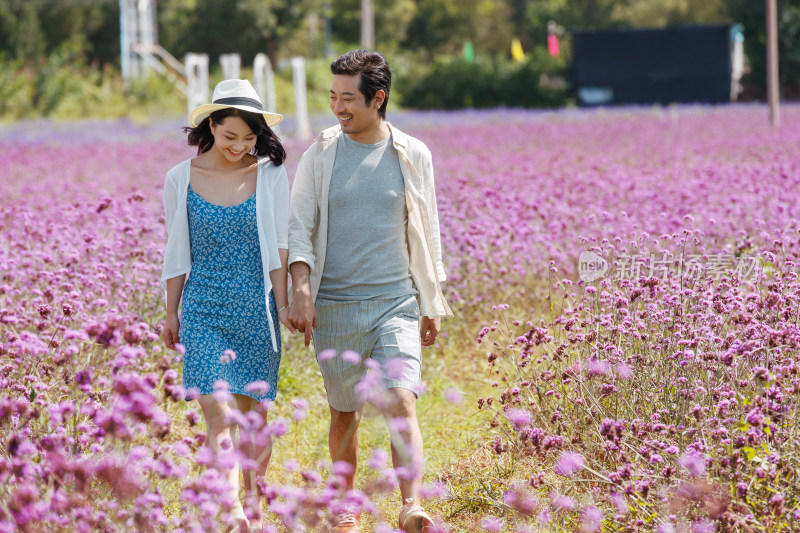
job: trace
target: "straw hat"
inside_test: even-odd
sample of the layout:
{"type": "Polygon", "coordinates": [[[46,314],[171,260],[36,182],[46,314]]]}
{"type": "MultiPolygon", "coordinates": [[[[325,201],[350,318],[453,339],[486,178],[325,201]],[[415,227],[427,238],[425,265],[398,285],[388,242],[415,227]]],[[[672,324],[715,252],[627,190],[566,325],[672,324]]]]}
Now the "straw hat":
{"type": "Polygon", "coordinates": [[[282,115],[265,111],[257,93],[248,80],[231,79],[222,81],[214,88],[212,103],[199,106],[192,111],[189,116],[189,122],[192,127],[196,127],[213,112],[227,108],[234,108],[253,113],[263,115],[267,124],[271,129],[283,119],[282,115]]]}

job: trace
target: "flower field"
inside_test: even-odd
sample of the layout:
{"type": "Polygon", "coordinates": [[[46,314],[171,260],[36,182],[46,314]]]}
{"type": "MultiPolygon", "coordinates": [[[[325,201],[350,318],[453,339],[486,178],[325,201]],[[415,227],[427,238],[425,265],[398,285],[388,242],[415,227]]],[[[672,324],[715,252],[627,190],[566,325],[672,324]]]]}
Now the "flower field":
{"type": "MultiPolygon", "coordinates": [[[[433,153],[449,295],[457,316],[445,321],[439,343],[424,353],[420,421],[426,446],[426,504],[446,531],[632,531],[683,532],[800,530],[800,423],[800,288],[796,265],[800,255],[800,106],[784,106],[782,130],[771,130],[764,106],[688,107],[648,109],[404,113],[389,117],[397,126],[425,141],[433,153]]],[[[229,518],[215,459],[203,445],[204,428],[197,404],[181,402],[180,354],[166,350],[159,338],[164,312],[159,283],[164,236],[161,190],[166,169],[192,155],[177,123],[86,122],[66,124],[35,122],[7,125],[0,137],[0,531],[216,531],[229,518]]],[[[395,474],[387,465],[385,426],[365,422],[358,493],[342,493],[337,465],[327,465],[327,410],[320,376],[302,341],[285,333],[278,397],[267,418],[238,419],[242,435],[270,435],[276,442],[269,483],[262,487],[266,531],[315,531],[343,501],[362,506],[368,531],[392,531],[398,506],[395,474]]],[[[307,142],[287,141],[289,178],[307,142]]]]}

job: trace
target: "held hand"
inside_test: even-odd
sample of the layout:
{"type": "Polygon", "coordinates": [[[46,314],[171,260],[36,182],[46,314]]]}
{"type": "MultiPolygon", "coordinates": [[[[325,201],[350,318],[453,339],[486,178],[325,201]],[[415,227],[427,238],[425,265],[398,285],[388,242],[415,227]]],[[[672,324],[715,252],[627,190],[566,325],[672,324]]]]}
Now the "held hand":
{"type": "Polygon", "coordinates": [[[420,321],[421,341],[422,346],[428,347],[433,345],[435,342],[441,327],[441,318],[437,318],[431,319],[426,316],[422,316],[420,321]]]}
{"type": "Polygon", "coordinates": [[[291,334],[295,334],[297,330],[289,319],[289,307],[287,306],[278,311],[278,316],[281,324],[285,326],[291,334]]]}
{"type": "Polygon", "coordinates": [[[166,346],[170,349],[175,350],[175,345],[180,343],[179,331],[180,329],[180,321],[177,314],[169,315],[169,313],[166,319],[164,328],[162,332],[162,336],[166,346]]]}
{"type": "Polygon", "coordinates": [[[317,324],[316,310],[310,297],[305,298],[295,296],[288,310],[288,320],[297,330],[305,334],[305,346],[309,346],[313,335],[313,331],[317,324]]]}

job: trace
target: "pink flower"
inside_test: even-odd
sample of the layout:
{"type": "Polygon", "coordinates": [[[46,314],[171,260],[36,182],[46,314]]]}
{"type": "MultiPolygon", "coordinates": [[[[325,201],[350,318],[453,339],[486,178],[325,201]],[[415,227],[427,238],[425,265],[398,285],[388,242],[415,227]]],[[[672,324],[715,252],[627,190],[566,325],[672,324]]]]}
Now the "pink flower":
{"type": "Polygon", "coordinates": [[[461,404],[464,399],[464,393],[459,389],[454,387],[446,390],[445,393],[445,398],[449,403],[454,404],[461,404]]]}
{"type": "Polygon", "coordinates": [[[512,423],[515,427],[517,429],[521,428],[530,424],[532,420],[532,417],[529,411],[522,409],[518,409],[514,408],[509,410],[506,414],[506,416],[512,423]]]}
{"type": "Polygon", "coordinates": [[[347,350],[341,354],[342,360],[353,365],[358,365],[361,361],[361,357],[359,353],[351,350],[347,350]]]}
{"type": "Polygon", "coordinates": [[[569,477],[573,475],[580,470],[585,467],[585,458],[580,454],[568,451],[562,453],[556,465],[556,472],[561,475],[569,477]]]}
{"type": "Polygon", "coordinates": [[[481,522],[481,526],[487,531],[494,532],[501,532],[505,524],[503,520],[500,518],[492,516],[488,516],[483,518],[481,522]]]}
{"type": "Polygon", "coordinates": [[[576,505],[576,503],[574,499],[568,496],[563,495],[556,493],[551,498],[553,505],[557,510],[564,511],[570,511],[574,509],[576,505]]]}
{"type": "Polygon", "coordinates": [[[322,361],[329,360],[335,358],[337,354],[337,351],[332,349],[327,349],[322,351],[321,351],[318,357],[322,361]]]}
{"type": "Polygon", "coordinates": [[[220,358],[220,363],[224,365],[235,360],[236,359],[236,355],[234,351],[229,349],[226,349],[223,354],[220,358]]]}
{"type": "Polygon", "coordinates": [[[687,469],[692,476],[697,477],[704,475],[706,470],[705,459],[702,455],[696,452],[690,451],[682,455],[678,460],[679,465],[687,469]]]}
{"type": "Polygon", "coordinates": [[[245,390],[257,396],[262,396],[266,395],[269,391],[270,387],[269,383],[265,381],[254,381],[245,386],[245,390]]]}

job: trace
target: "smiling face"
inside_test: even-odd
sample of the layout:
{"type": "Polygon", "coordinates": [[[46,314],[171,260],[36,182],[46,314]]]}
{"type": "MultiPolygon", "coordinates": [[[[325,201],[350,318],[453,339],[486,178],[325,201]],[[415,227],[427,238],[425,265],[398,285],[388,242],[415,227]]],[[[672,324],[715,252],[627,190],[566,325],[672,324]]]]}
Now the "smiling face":
{"type": "Polygon", "coordinates": [[[342,131],[358,142],[371,143],[378,142],[385,136],[383,130],[383,121],[378,111],[382,104],[385,97],[385,92],[381,90],[377,91],[371,102],[367,103],[365,95],[359,90],[360,80],[360,75],[350,75],[336,74],[333,78],[330,94],[330,108],[339,121],[342,131]]]}
{"type": "Polygon", "coordinates": [[[210,126],[214,141],[213,148],[226,160],[232,163],[238,162],[256,146],[257,139],[256,135],[242,118],[237,116],[228,116],[216,125],[212,120],[210,126]]]}

